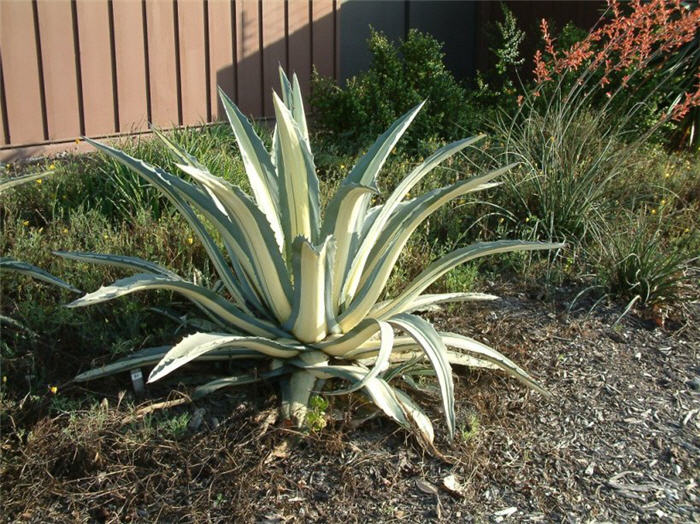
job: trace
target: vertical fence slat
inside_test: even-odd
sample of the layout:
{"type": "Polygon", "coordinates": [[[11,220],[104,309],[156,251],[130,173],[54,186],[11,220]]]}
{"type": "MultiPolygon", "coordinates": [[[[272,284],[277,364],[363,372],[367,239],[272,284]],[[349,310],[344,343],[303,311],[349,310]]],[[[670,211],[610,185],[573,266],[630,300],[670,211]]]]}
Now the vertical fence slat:
{"type": "Polygon", "coordinates": [[[141,2],[134,0],[113,0],[115,53],[118,104],[119,110],[119,129],[122,133],[142,130],[146,128],[148,117],[145,46],[142,6],[141,2]]]}
{"type": "Polygon", "coordinates": [[[151,115],[152,121],[155,125],[163,127],[176,126],[179,122],[178,93],[176,66],[176,53],[174,23],[174,6],[172,0],[148,0],[146,4],[148,31],[148,42],[150,85],[151,115]]]}
{"type": "Polygon", "coordinates": [[[308,0],[289,0],[288,5],[288,35],[289,57],[290,62],[289,66],[290,74],[295,73],[297,74],[305,102],[310,92],[311,63],[310,60],[310,44],[309,7],[308,0]]]}
{"type": "Polygon", "coordinates": [[[71,2],[67,0],[38,0],[38,12],[41,41],[42,62],[44,77],[48,131],[50,141],[77,137],[81,133],[78,83],[71,2]]]}
{"type": "Polygon", "coordinates": [[[218,120],[225,119],[225,114],[219,100],[217,92],[217,86],[221,87],[230,98],[235,98],[235,72],[232,37],[233,33],[231,11],[231,2],[227,0],[209,0],[208,4],[209,14],[209,46],[210,68],[210,93],[212,120],[218,120]]]}
{"type": "Polygon", "coordinates": [[[196,124],[223,116],[215,90],[218,84],[234,96],[245,113],[255,117],[273,114],[269,91],[278,88],[278,64],[298,74],[304,94],[308,94],[313,58],[321,74],[332,75],[337,64],[337,0],[130,0],[0,0],[0,44],[6,105],[0,107],[0,123],[5,122],[0,143],[15,146],[37,142],[69,140],[83,132],[93,136],[116,132],[127,133],[144,129],[148,118],[161,127],[183,124],[196,124]]]}
{"type": "Polygon", "coordinates": [[[258,117],[262,115],[261,78],[261,61],[260,44],[258,0],[236,0],[236,13],[237,59],[238,65],[237,72],[239,107],[244,114],[258,117]]]}
{"type": "Polygon", "coordinates": [[[272,101],[272,91],[276,90],[279,94],[279,79],[278,66],[286,67],[285,11],[284,1],[279,0],[262,0],[262,10],[263,16],[262,20],[263,32],[263,62],[264,66],[263,77],[262,95],[264,106],[264,116],[274,116],[272,101]]]}
{"type": "Polygon", "coordinates": [[[16,145],[34,142],[40,142],[44,140],[42,107],[36,43],[34,31],[33,10],[30,2],[0,2],[0,51],[2,58],[7,114],[11,144],[16,145]]]}
{"type": "Polygon", "coordinates": [[[206,122],[207,118],[207,89],[204,23],[204,0],[180,0],[177,5],[179,25],[179,50],[181,74],[182,106],[183,125],[194,125],[206,122]]]}
{"type": "Polygon", "coordinates": [[[334,43],[335,37],[333,33],[334,24],[333,19],[334,15],[333,10],[333,0],[312,0],[313,16],[313,57],[314,65],[322,76],[334,76],[334,43]]]}
{"type": "Polygon", "coordinates": [[[81,46],[80,53],[81,72],[85,125],[85,132],[87,136],[114,133],[115,111],[113,87],[109,19],[109,6],[107,0],[77,0],[77,6],[78,28],[81,46]]]}
{"type": "MultiPolygon", "coordinates": [[[[0,145],[4,145],[9,143],[9,138],[6,132],[7,124],[3,101],[4,95],[4,89],[2,84],[4,84],[4,72],[2,66],[2,58],[0,53],[0,145]]],[[[2,16],[1,12],[0,16],[2,16]]],[[[0,47],[1,50],[1,44],[0,47]]]]}

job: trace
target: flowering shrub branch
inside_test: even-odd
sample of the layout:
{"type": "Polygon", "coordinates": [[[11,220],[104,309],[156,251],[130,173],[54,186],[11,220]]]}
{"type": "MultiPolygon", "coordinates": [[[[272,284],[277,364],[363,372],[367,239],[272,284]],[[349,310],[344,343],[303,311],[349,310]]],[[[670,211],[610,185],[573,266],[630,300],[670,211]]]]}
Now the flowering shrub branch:
{"type": "MultiPolygon", "coordinates": [[[[632,88],[632,77],[639,75],[643,81],[660,72],[674,60],[696,37],[700,28],[700,9],[685,6],[678,0],[651,0],[647,2],[633,0],[623,7],[617,0],[608,0],[608,18],[603,18],[585,39],[575,43],[568,49],[557,51],[546,20],[541,21],[540,28],[544,42],[544,53],[538,49],[534,57],[534,75],[537,86],[536,93],[556,76],[567,73],[581,73],[575,84],[582,86],[592,75],[598,75],[599,88],[607,88],[606,97],[613,96],[608,86],[618,83],[618,89],[632,88]]],[[[696,75],[698,80],[693,87],[687,87],[676,100],[666,118],[680,120],[694,107],[700,106],[700,75],[696,75]]]]}

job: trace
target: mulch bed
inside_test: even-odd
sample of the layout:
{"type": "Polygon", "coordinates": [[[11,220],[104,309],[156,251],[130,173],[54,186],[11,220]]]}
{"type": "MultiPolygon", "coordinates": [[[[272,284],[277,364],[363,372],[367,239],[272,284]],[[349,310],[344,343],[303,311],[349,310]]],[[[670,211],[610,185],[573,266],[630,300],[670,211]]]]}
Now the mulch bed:
{"type": "Polygon", "coordinates": [[[565,312],[565,300],[547,302],[507,289],[498,305],[458,308],[433,317],[438,325],[482,339],[515,359],[537,376],[553,396],[547,399],[498,374],[457,370],[456,379],[459,434],[453,442],[446,441],[438,402],[428,395],[419,397],[436,424],[438,457],[423,450],[410,435],[379,416],[357,425],[365,410],[361,396],[335,400],[328,410],[329,424],[322,432],[305,435],[273,423],[275,410],[274,390],[266,387],[223,394],[201,402],[173,407],[168,413],[196,412],[196,422],[181,438],[168,438],[148,426],[154,419],[127,420],[134,412],[112,387],[99,393],[106,398],[99,409],[56,416],[36,416],[30,403],[3,406],[0,503],[5,521],[61,522],[70,521],[103,522],[147,521],[184,522],[364,522],[368,521],[529,522],[696,522],[700,520],[698,480],[700,469],[700,303],[691,303],[664,329],[631,314],[611,328],[621,309],[565,312]]]}

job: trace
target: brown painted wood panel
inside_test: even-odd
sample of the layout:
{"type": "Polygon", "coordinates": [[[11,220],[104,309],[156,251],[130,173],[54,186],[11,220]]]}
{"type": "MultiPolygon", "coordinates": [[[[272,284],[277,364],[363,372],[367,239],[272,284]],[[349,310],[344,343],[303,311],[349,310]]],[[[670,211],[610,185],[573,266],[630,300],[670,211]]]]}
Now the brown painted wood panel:
{"type": "Polygon", "coordinates": [[[145,129],[149,120],[148,109],[148,93],[146,59],[143,19],[143,6],[140,1],[132,0],[113,0],[112,5],[114,20],[115,62],[117,93],[116,92],[119,117],[118,128],[119,132],[132,132],[145,129]]]}
{"type": "Polygon", "coordinates": [[[174,6],[172,0],[149,0],[145,3],[146,8],[150,96],[151,106],[151,120],[156,126],[167,127],[180,124],[180,117],[178,96],[177,61],[175,38],[174,6]]]}
{"type": "Polygon", "coordinates": [[[263,115],[262,96],[262,57],[260,51],[260,30],[259,4],[258,0],[236,0],[236,19],[237,55],[238,69],[237,73],[238,91],[238,105],[243,113],[250,116],[258,117],[263,115]]]}
{"type": "Polygon", "coordinates": [[[287,58],[285,19],[285,2],[281,0],[262,0],[263,69],[263,79],[262,94],[264,110],[264,116],[274,116],[274,110],[272,100],[272,93],[274,89],[278,94],[280,90],[279,73],[278,69],[280,65],[287,70],[287,58]]]}
{"type": "Polygon", "coordinates": [[[82,133],[81,127],[79,103],[79,81],[76,60],[73,25],[72,7],[70,0],[37,0],[39,29],[41,37],[41,48],[48,129],[48,139],[57,140],[76,137],[82,133]]]}
{"type": "Polygon", "coordinates": [[[313,26],[312,30],[313,34],[313,48],[312,52],[313,64],[317,69],[319,73],[325,76],[333,76],[335,71],[334,60],[335,55],[334,46],[335,39],[334,34],[334,17],[333,0],[312,0],[313,26]]]}
{"type": "Polygon", "coordinates": [[[205,5],[203,0],[179,0],[177,4],[177,10],[179,34],[180,79],[182,103],[182,125],[193,125],[205,123],[208,118],[208,96],[207,85],[204,13],[205,5]]]}
{"type": "Polygon", "coordinates": [[[288,21],[289,75],[296,73],[298,77],[305,102],[310,93],[311,61],[311,28],[309,24],[309,0],[288,0],[288,21]]]}
{"type": "Polygon", "coordinates": [[[210,74],[210,86],[211,116],[212,120],[221,120],[226,118],[217,93],[217,86],[221,87],[231,99],[235,99],[235,68],[233,52],[235,35],[232,26],[232,3],[228,0],[209,0],[208,4],[209,14],[209,44],[210,74]]]}
{"type": "Polygon", "coordinates": [[[11,144],[16,145],[42,141],[44,136],[40,82],[34,26],[33,8],[30,2],[0,2],[0,52],[2,56],[3,75],[8,124],[11,144]]]}
{"type": "Polygon", "coordinates": [[[3,75],[1,54],[0,56],[0,145],[4,145],[9,143],[9,138],[7,132],[7,125],[6,116],[4,110],[4,105],[3,101],[4,97],[4,90],[3,86],[4,82],[3,75]]]}
{"type": "Polygon", "coordinates": [[[112,61],[109,20],[109,7],[108,0],[76,0],[78,29],[80,41],[80,58],[85,129],[85,134],[89,136],[95,136],[115,132],[115,94],[113,90],[112,61]]]}

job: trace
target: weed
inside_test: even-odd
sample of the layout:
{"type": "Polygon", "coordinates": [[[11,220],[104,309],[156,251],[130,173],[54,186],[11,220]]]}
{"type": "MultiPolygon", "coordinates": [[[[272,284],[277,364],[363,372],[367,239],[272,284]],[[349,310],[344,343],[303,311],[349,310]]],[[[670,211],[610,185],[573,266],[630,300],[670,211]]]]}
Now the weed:
{"type": "Polygon", "coordinates": [[[480,430],[480,424],[479,420],[478,415],[474,413],[470,413],[465,424],[460,428],[460,435],[463,442],[468,442],[473,439],[479,434],[480,430]]]}
{"type": "Polygon", "coordinates": [[[309,401],[309,409],[305,421],[306,427],[312,432],[318,432],[325,428],[327,424],[327,416],[326,411],[329,405],[328,401],[323,397],[319,395],[312,395],[309,401]]]}

